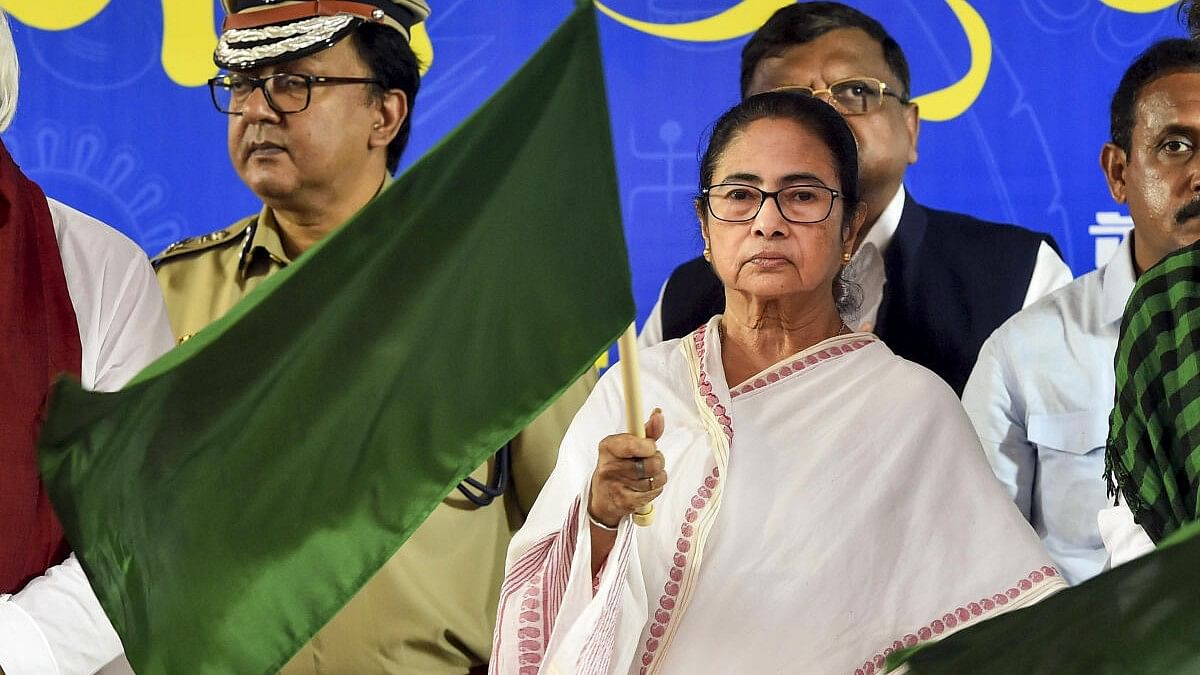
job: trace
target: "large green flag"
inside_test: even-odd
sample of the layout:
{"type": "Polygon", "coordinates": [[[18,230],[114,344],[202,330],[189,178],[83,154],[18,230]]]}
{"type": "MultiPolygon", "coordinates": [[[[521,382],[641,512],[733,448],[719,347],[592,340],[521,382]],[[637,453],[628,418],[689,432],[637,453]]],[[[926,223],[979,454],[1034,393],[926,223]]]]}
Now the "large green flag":
{"type": "Polygon", "coordinates": [[[223,318],[152,365],[122,392],[97,395],[60,381],[41,438],[42,473],[72,543],[138,674],[265,673],[277,670],[380,568],[455,484],[511,438],[599,356],[634,316],[595,21],[590,5],[581,5],[534,56],[485,106],[345,226],[248,297],[223,318]]]}
{"type": "Polygon", "coordinates": [[[888,660],[892,666],[906,659],[912,675],[1151,675],[1200,673],[1200,535],[1200,523],[1191,523],[1154,552],[1059,593],[1031,607],[997,617],[935,643],[888,660]]]}

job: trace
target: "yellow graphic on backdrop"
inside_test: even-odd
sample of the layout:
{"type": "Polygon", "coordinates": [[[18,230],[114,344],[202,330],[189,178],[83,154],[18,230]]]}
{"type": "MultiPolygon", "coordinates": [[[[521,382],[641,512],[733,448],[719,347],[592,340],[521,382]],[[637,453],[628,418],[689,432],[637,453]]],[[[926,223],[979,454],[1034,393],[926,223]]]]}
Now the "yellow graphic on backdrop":
{"type": "MultiPolygon", "coordinates": [[[[162,0],[164,29],[161,56],[164,70],[170,79],[183,86],[202,86],[216,71],[210,58],[216,43],[212,0],[162,0]]],[[[938,121],[953,119],[967,110],[980,94],[990,71],[992,48],[990,33],[983,19],[967,0],[944,0],[960,22],[968,40],[971,62],[964,77],[948,87],[916,97],[923,119],[938,121]]],[[[659,37],[696,42],[708,42],[734,39],[753,32],[778,8],[790,4],[795,0],[741,0],[728,9],[705,19],[675,24],[664,24],[641,21],[622,15],[596,0],[594,5],[605,15],[634,30],[659,37]]],[[[61,31],[73,29],[93,19],[110,4],[111,0],[0,0],[0,6],[22,23],[42,30],[61,31]]],[[[1131,13],[1152,13],[1175,5],[1176,0],[1098,0],[1109,8],[1131,13]]],[[[433,62],[433,46],[423,23],[413,27],[412,45],[422,65],[422,75],[433,62]]]]}
{"type": "MultiPolygon", "coordinates": [[[[201,86],[218,71],[211,60],[217,37],[212,28],[215,19],[212,0],[162,0],[163,22],[163,38],[161,57],[163,68],[168,77],[177,84],[188,87],[201,86]]],[[[112,0],[0,0],[0,6],[22,23],[41,30],[60,31],[73,29],[90,21],[109,5],[112,0]]],[[[433,61],[433,47],[423,23],[413,27],[412,46],[421,64],[423,75],[433,61]]]]}
{"type": "Polygon", "coordinates": [[[595,5],[603,13],[618,22],[641,32],[660,37],[695,42],[707,42],[728,40],[748,34],[758,29],[775,11],[784,6],[793,4],[796,0],[743,0],[727,10],[708,18],[687,23],[673,24],[658,24],[636,20],[620,14],[596,0],[595,5]]]}
{"type": "Polygon", "coordinates": [[[992,42],[988,27],[976,10],[966,0],[946,0],[958,19],[966,35],[970,51],[970,65],[965,76],[957,82],[943,89],[919,96],[913,100],[919,105],[921,118],[932,121],[945,121],[957,117],[970,108],[981,92],[989,74],[992,56],[992,42]]]}
{"type": "MultiPolygon", "coordinates": [[[[928,120],[941,121],[952,119],[969,109],[981,92],[990,70],[992,51],[991,37],[986,24],[978,13],[966,0],[945,0],[962,25],[970,48],[971,62],[966,75],[959,81],[945,88],[914,98],[920,107],[921,117],[928,120]]],[[[596,0],[595,4],[600,11],[621,24],[642,32],[660,37],[695,42],[706,42],[733,39],[757,30],[773,12],[781,7],[792,4],[795,0],[745,0],[722,12],[706,19],[676,24],[659,24],[636,20],[618,13],[596,0]]]]}
{"type": "Polygon", "coordinates": [[[15,18],[23,23],[40,29],[54,31],[69,30],[85,23],[95,17],[109,4],[110,0],[4,0],[0,5],[15,18]]]}
{"type": "Polygon", "coordinates": [[[1100,0],[1104,5],[1122,11],[1132,13],[1150,13],[1171,7],[1177,4],[1177,0],[1100,0]]]}
{"type": "Polygon", "coordinates": [[[204,0],[185,2],[174,0],[163,0],[164,35],[161,56],[164,70],[171,80],[183,86],[200,86],[217,73],[211,56],[216,46],[216,35],[211,28],[214,24],[213,2],[204,0]]]}
{"type": "Polygon", "coordinates": [[[420,72],[423,76],[432,65],[434,56],[433,46],[424,22],[412,26],[411,30],[410,43],[420,65],[420,72]]]}

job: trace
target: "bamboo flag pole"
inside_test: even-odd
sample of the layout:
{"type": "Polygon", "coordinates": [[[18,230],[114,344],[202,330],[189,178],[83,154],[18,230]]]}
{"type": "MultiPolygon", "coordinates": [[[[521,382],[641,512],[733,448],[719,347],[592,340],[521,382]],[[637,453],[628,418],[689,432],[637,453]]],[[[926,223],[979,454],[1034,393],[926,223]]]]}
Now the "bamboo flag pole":
{"type": "MultiPolygon", "coordinates": [[[[619,362],[621,366],[628,432],[639,438],[645,438],[644,422],[641,417],[643,411],[638,371],[635,323],[631,323],[618,341],[619,362]]],[[[633,521],[640,526],[648,526],[653,522],[654,514],[652,503],[643,508],[647,509],[633,514],[633,521]]]]}

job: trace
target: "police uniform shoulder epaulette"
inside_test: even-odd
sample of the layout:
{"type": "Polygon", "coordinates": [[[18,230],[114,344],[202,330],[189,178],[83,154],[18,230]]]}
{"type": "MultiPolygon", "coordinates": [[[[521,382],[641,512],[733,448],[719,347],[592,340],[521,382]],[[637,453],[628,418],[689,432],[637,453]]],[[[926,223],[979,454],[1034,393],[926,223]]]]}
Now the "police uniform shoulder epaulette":
{"type": "Polygon", "coordinates": [[[238,236],[244,233],[253,221],[254,217],[243,219],[224,229],[201,235],[191,237],[181,240],[170,245],[151,260],[152,265],[156,268],[167,260],[182,255],[197,252],[236,240],[238,236]]]}

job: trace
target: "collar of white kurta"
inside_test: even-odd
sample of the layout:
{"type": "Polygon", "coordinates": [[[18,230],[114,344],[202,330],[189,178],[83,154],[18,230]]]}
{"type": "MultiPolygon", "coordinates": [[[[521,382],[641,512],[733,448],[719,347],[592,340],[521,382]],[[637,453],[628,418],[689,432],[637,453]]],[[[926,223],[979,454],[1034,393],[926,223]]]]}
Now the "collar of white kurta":
{"type": "Polygon", "coordinates": [[[883,298],[883,293],[886,282],[886,267],[884,257],[897,232],[904,208],[906,197],[905,189],[901,186],[868,231],[845,269],[846,276],[860,287],[862,297],[860,306],[855,314],[847,317],[847,323],[856,329],[867,332],[873,330],[883,298]]]}
{"type": "Polygon", "coordinates": [[[1121,320],[1127,303],[1136,282],[1132,243],[1136,231],[1130,231],[1126,236],[1102,271],[1102,317],[1105,323],[1111,324],[1121,320]]]}
{"type": "Polygon", "coordinates": [[[902,184],[876,220],[871,226],[859,247],[859,251],[868,246],[875,248],[881,260],[895,236],[903,213],[906,196],[906,192],[902,184]]]}

